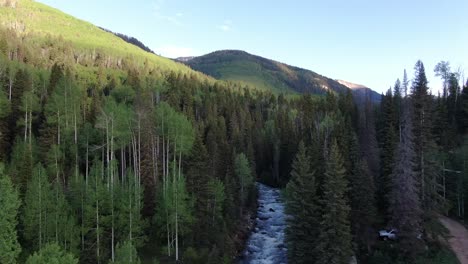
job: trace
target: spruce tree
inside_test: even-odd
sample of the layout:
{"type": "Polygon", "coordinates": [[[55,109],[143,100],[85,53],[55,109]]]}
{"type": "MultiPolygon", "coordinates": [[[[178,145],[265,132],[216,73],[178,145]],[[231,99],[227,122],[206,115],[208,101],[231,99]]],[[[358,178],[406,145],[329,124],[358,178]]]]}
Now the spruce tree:
{"type": "Polygon", "coordinates": [[[375,194],[376,190],[373,177],[370,171],[366,160],[360,157],[358,142],[356,135],[353,132],[349,142],[350,153],[350,157],[352,161],[352,168],[350,173],[348,173],[350,186],[349,194],[351,211],[350,213],[351,225],[353,235],[353,239],[357,244],[359,251],[366,253],[371,251],[371,245],[375,238],[375,234],[373,227],[377,215],[375,194]]]}
{"type": "Polygon", "coordinates": [[[414,147],[416,156],[415,160],[416,164],[416,170],[419,180],[420,193],[422,205],[426,212],[430,213],[438,209],[441,200],[439,196],[437,187],[438,175],[440,168],[437,167],[434,158],[436,148],[434,140],[432,118],[433,111],[432,104],[432,97],[429,93],[428,83],[423,63],[419,60],[415,66],[415,76],[413,81],[411,98],[412,104],[412,121],[414,141],[414,147]]]}
{"type": "Polygon", "coordinates": [[[401,139],[401,124],[402,104],[403,97],[402,92],[402,85],[399,79],[397,79],[394,86],[393,91],[393,97],[394,113],[395,119],[394,117],[396,131],[398,140],[399,142],[401,139]]]}
{"type": "Polygon", "coordinates": [[[464,86],[460,95],[460,106],[459,108],[457,117],[458,125],[460,132],[465,133],[465,135],[468,131],[468,80],[467,82],[464,86]]]}
{"type": "Polygon", "coordinates": [[[381,179],[379,183],[380,191],[380,196],[379,202],[380,208],[387,208],[389,202],[384,195],[390,190],[390,174],[391,176],[394,160],[394,154],[397,141],[397,136],[395,128],[397,127],[395,117],[396,117],[395,110],[394,100],[390,88],[385,95],[382,100],[382,109],[381,122],[383,123],[383,127],[381,133],[381,149],[382,147],[381,156],[381,179]]]}
{"type": "Polygon", "coordinates": [[[420,241],[416,238],[421,231],[422,217],[422,211],[419,194],[419,188],[415,161],[416,155],[414,148],[412,121],[410,115],[409,105],[405,103],[405,109],[402,118],[403,123],[402,140],[398,145],[396,153],[396,160],[391,177],[391,190],[387,195],[390,202],[388,210],[390,217],[390,225],[399,230],[399,236],[401,239],[401,247],[404,253],[416,252],[420,247],[420,241]]]}
{"type": "Polygon", "coordinates": [[[208,209],[208,187],[207,185],[211,177],[210,173],[208,153],[199,134],[196,139],[190,155],[187,161],[187,165],[188,169],[187,174],[187,190],[193,195],[195,200],[194,211],[197,224],[193,227],[195,228],[194,232],[195,240],[201,245],[206,245],[208,242],[209,232],[212,227],[210,224],[210,219],[208,209]]]}
{"type": "Polygon", "coordinates": [[[292,169],[289,182],[286,188],[286,202],[285,204],[286,212],[291,218],[287,218],[286,239],[288,247],[288,259],[290,263],[314,263],[317,257],[312,250],[315,246],[317,242],[319,220],[315,178],[311,166],[310,156],[307,155],[304,143],[301,140],[298,151],[292,165],[292,169]]]}
{"type": "Polygon", "coordinates": [[[348,200],[346,196],[348,188],[348,183],[345,177],[345,170],[343,164],[343,159],[339,150],[335,139],[331,147],[326,163],[326,168],[322,190],[321,208],[322,214],[319,226],[319,234],[315,251],[317,255],[317,264],[333,264],[348,263],[353,255],[351,238],[351,234],[349,218],[350,209],[348,205],[348,200]]]}
{"type": "Polygon", "coordinates": [[[17,263],[17,259],[21,251],[21,247],[18,241],[16,228],[18,223],[17,216],[21,201],[20,200],[18,192],[14,187],[12,182],[9,176],[5,174],[3,164],[0,163],[0,231],[0,263],[9,264],[17,263]]]}

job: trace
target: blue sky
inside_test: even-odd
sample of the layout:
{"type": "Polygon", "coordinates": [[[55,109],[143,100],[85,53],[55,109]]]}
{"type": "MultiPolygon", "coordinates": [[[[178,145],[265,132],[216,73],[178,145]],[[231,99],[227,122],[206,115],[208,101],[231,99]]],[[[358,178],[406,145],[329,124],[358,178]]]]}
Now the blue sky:
{"type": "Polygon", "coordinates": [[[418,58],[424,62],[431,88],[438,89],[442,83],[433,74],[434,65],[441,60],[449,60],[453,69],[468,67],[468,0],[391,0],[309,0],[293,1],[257,0],[215,1],[199,0],[195,1],[171,0],[79,0],[39,0],[79,18],[114,31],[136,37],[157,53],[169,57],[200,55],[223,49],[239,49],[254,54],[311,70],[328,77],[363,84],[381,92],[387,89],[403,74],[403,69],[407,69],[409,77],[413,77],[413,67],[418,58]]]}

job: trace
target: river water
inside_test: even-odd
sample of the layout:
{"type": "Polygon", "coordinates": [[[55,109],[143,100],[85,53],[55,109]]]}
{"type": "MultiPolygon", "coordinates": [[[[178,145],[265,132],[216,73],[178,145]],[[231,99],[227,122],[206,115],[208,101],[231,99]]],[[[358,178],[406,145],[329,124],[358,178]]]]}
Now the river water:
{"type": "Polygon", "coordinates": [[[258,209],[255,228],[248,239],[246,247],[242,255],[242,259],[239,264],[287,264],[287,249],[284,241],[286,221],[285,220],[284,205],[282,201],[280,190],[268,186],[257,182],[258,196],[258,209]]]}

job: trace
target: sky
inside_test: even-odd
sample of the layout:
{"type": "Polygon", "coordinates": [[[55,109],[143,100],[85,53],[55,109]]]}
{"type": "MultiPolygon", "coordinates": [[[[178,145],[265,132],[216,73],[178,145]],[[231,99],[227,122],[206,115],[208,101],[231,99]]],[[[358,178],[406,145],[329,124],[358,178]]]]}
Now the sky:
{"type": "Polygon", "coordinates": [[[137,38],[158,54],[172,58],[183,56],[197,56],[224,49],[236,49],[317,72],[330,78],[344,80],[365,85],[379,92],[383,92],[393,85],[397,78],[402,78],[404,68],[408,71],[408,76],[412,79],[416,60],[423,60],[431,89],[436,92],[441,86],[440,78],[434,76],[433,67],[441,60],[449,61],[453,70],[459,69],[468,72],[468,0],[288,0],[238,0],[234,1],[182,0],[39,0],[41,2],[99,26],[137,38]]]}

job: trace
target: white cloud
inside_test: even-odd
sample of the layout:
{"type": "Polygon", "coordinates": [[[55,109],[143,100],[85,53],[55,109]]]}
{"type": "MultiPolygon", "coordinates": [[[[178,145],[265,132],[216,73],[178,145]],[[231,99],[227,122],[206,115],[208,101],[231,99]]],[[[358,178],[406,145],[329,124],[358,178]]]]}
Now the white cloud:
{"type": "Polygon", "coordinates": [[[169,22],[178,25],[183,25],[183,24],[180,20],[181,17],[182,19],[183,13],[179,12],[173,15],[167,15],[162,12],[164,6],[165,0],[156,0],[151,3],[154,15],[158,20],[161,20],[169,22]]]}
{"type": "Polygon", "coordinates": [[[189,56],[193,56],[196,54],[195,53],[194,49],[187,47],[182,47],[170,45],[166,45],[158,48],[155,51],[156,53],[169,58],[185,57],[189,56]]]}
{"type": "Polygon", "coordinates": [[[222,24],[217,26],[218,29],[222,31],[227,32],[231,30],[232,28],[232,21],[228,19],[226,20],[224,20],[222,24]]]}
{"type": "Polygon", "coordinates": [[[217,27],[219,29],[225,32],[230,31],[231,27],[230,29],[230,26],[226,25],[221,25],[217,27]]]}

